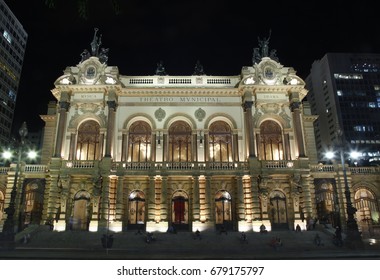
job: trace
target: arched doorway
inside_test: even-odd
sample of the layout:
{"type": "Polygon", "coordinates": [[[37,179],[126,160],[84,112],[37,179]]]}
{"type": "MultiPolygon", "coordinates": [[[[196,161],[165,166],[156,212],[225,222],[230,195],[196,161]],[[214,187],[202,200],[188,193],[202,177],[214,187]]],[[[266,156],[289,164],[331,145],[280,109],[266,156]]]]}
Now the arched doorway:
{"type": "Polygon", "coordinates": [[[340,218],[339,215],[339,208],[338,204],[333,202],[336,198],[334,192],[336,188],[334,180],[324,179],[315,179],[315,197],[317,212],[317,217],[321,224],[332,224],[333,227],[340,226],[339,223],[340,218]]]}
{"type": "Polygon", "coordinates": [[[90,195],[87,191],[81,190],[76,193],[74,197],[73,215],[70,217],[69,224],[69,228],[72,230],[83,231],[88,230],[90,219],[89,211],[90,203],[90,195]]]}
{"type": "Polygon", "coordinates": [[[32,224],[36,224],[37,225],[41,223],[42,217],[43,203],[44,189],[44,185],[37,181],[33,181],[27,183],[25,187],[25,194],[23,200],[23,207],[22,212],[20,217],[21,219],[21,227],[19,228],[24,228],[32,224]]]}
{"type": "Polygon", "coordinates": [[[188,218],[189,214],[188,203],[188,196],[184,191],[178,190],[180,191],[176,191],[173,195],[172,202],[172,208],[171,206],[172,212],[172,223],[178,231],[179,230],[188,230],[189,228],[189,223],[188,218]]]}
{"type": "Polygon", "coordinates": [[[367,235],[372,236],[374,233],[374,225],[379,225],[380,220],[379,217],[379,208],[376,197],[373,192],[366,188],[362,187],[355,192],[355,207],[357,210],[356,214],[356,218],[363,234],[363,235],[367,235]]]}
{"type": "Polygon", "coordinates": [[[136,191],[132,191],[129,197],[129,213],[128,228],[131,229],[144,229],[145,227],[145,196],[143,192],[138,190],[134,190],[136,191]]]}
{"type": "Polygon", "coordinates": [[[225,229],[229,229],[229,230],[233,229],[232,218],[232,201],[230,193],[225,190],[221,190],[216,193],[215,198],[215,217],[216,229],[220,229],[223,225],[225,229]]]}
{"type": "Polygon", "coordinates": [[[277,190],[270,192],[270,201],[268,209],[269,217],[271,222],[272,230],[280,230],[289,229],[288,221],[287,212],[286,198],[284,193],[278,190],[277,190]]]}

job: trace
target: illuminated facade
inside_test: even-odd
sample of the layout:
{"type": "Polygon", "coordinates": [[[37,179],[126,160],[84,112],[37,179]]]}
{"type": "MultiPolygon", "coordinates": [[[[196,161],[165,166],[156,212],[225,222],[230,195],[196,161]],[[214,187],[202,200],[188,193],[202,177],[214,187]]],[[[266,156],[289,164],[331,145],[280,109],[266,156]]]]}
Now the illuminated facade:
{"type": "Polygon", "coordinates": [[[10,137],[17,95],[21,73],[24,58],[27,39],[27,34],[23,27],[3,0],[0,0],[0,81],[0,146],[8,143],[10,137]]]}
{"type": "MultiPolygon", "coordinates": [[[[49,104],[48,114],[41,116],[45,123],[44,142],[41,161],[42,165],[23,165],[19,183],[24,193],[19,195],[20,206],[16,216],[21,216],[20,229],[28,225],[52,221],[55,230],[77,230],[102,231],[108,227],[113,231],[125,231],[143,228],[149,231],[166,231],[171,224],[179,230],[211,230],[223,226],[230,230],[243,231],[258,230],[263,223],[268,230],[285,229],[293,230],[298,223],[305,229],[308,218],[328,216],[335,209],[330,206],[337,197],[344,210],[343,179],[339,165],[318,165],[313,125],[317,117],[312,115],[307,102],[302,102],[307,93],[304,81],[298,77],[293,69],[282,65],[264,47],[255,51],[253,66],[244,67],[238,76],[205,76],[198,63],[193,76],[166,76],[160,64],[154,76],[124,76],[119,74],[117,67],[107,65],[107,56],[93,45],[91,53],[84,53],[82,61],[76,66],[66,68],[63,75],[56,80],[52,92],[58,103],[49,104]]],[[[6,194],[13,188],[14,165],[3,171],[2,180],[6,208],[8,203],[6,194]]],[[[369,200],[378,216],[378,189],[369,200]]],[[[379,180],[379,170],[371,169],[372,175],[379,180]]],[[[349,171],[349,184],[354,181],[349,171]]],[[[2,223],[7,218],[3,214],[2,223]]],[[[96,32],[93,43],[97,41],[96,32]]]]}

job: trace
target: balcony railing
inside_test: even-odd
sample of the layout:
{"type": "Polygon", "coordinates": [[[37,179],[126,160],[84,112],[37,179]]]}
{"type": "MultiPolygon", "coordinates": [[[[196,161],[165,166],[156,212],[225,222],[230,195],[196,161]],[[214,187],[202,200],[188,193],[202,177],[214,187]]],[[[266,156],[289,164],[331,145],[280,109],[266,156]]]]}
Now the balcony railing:
{"type": "Polygon", "coordinates": [[[98,167],[98,162],[100,161],[87,161],[73,160],[71,161],[63,161],[63,168],[70,168],[85,169],[98,167]]]}
{"type": "Polygon", "coordinates": [[[47,165],[31,165],[27,164],[29,165],[25,165],[24,170],[25,173],[43,173],[47,172],[47,165]]]}
{"type": "Polygon", "coordinates": [[[320,164],[316,165],[311,165],[310,168],[311,172],[334,172],[335,170],[334,165],[327,165],[320,164]]]}
{"type": "Polygon", "coordinates": [[[353,174],[367,174],[380,173],[380,167],[349,167],[349,171],[353,174]]]}
{"type": "Polygon", "coordinates": [[[290,169],[294,167],[294,163],[293,161],[285,160],[280,160],[276,161],[262,161],[262,166],[263,168],[276,169],[290,169]]]}
{"type": "Polygon", "coordinates": [[[112,168],[113,171],[120,170],[120,169],[133,170],[139,171],[144,170],[157,170],[161,169],[170,170],[207,170],[205,169],[214,170],[230,170],[243,169],[247,168],[247,162],[186,162],[114,162],[112,168]]]}

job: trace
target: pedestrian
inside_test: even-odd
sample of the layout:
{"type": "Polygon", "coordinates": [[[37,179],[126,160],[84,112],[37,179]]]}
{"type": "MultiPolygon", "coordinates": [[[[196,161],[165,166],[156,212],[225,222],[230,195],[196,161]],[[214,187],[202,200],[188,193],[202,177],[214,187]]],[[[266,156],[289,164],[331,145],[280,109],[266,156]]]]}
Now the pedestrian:
{"type": "Polygon", "coordinates": [[[225,233],[227,236],[227,231],[224,226],[223,224],[220,230],[220,234],[225,233]]]}
{"type": "Polygon", "coordinates": [[[246,234],[247,233],[243,232],[241,234],[241,241],[244,243],[248,243],[246,234]]]}
{"type": "Polygon", "coordinates": [[[321,246],[322,242],[321,244],[321,239],[318,233],[317,232],[314,238],[314,244],[317,246],[321,246]]]}
{"type": "Polygon", "coordinates": [[[266,233],[269,231],[267,231],[265,226],[263,223],[260,227],[260,233],[263,233],[261,234],[266,233]]]}
{"type": "Polygon", "coordinates": [[[301,232],[301,228],[299,224],[297,224],[296,228],[296,232],[301,232]]]}
{"type": "Polygon", "coordinates": [[[195,233],[194,239],[198,239],[201,240],[202,239],[201,236],[200,231],[197,229],[195,233]]]}

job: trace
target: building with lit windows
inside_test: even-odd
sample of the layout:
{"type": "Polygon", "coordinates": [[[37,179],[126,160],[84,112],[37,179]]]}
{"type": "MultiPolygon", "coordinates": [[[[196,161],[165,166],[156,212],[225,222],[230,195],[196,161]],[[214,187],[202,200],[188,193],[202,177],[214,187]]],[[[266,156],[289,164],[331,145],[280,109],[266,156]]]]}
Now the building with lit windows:
{"type": "Polygon", "coordinates": [[[315,124],[316,145],[318,153],[318,159],[322,162],[326,162],[326,152],[336,149],[339,138],[337,131],[341,131],[342,143],[346,152],[346,158],[350,168],[352,179],[351,185],[355,206],[358,210],[355,217],[360,225],[365,228],[371,223],[378,224],[378,218],[379,202],[378,177],[369,176],[368,172],[378,170],[380,151],[380,54],[338,53],[327,53],[322,59],[315,61],[312,65],[310,74],[306,79],[306,87],[308,91],[308,100],[310,104],[312,113],[319,116],[315,124]],[[367,175],[358,176],[362,172],[367,175]],[[377,166],[372,168],[367,166],[377,166]]]}
{"type": "Polygon", "coordinates": [[[378,165],[380,161],[380,54],[366,54],[328,53],[322,59],[315,61],[312,65],[310,74],[306,80],[306,87],[309,91],[308,98],[313,114],[320,116],[315,123],[316,141],[319,159],[323,160],[324,154],[329,148],[333,146],[336,139],[336,130],[341,129],[346,142],[352,150],[356,150],[360,154],[358,159],[351,159],[351,164],[364,165],[378,165]]]}
{"type": "MultiPolygon", "coordinates": [[[[100,49],[96,30],[90,51],[84,51],[79,65],[66,67],[62,76],[57,78],[52,93],[58,102],[49,104],[47,114],[41,116],[45,123],[41,165],[22,165],[17,182],[19,193],[15,219],[20,231],[29,225],[52,223],[56,231],[74,230],[101,231],[108,229],[116,232],[140,229],[165,232],[171,224],[183,231],[214,230],[224,226],[227,230],[244,231],[257,231],[264,224],[267,230],[294,229],[298,223],[305,230],[308,219],[317,217],[328,223],[337,215],[344,221],[346,215],[342,166],[318,164],[313,124],[317,118],[304,100],[307,93],[304,82],[292,68],[281,65],[274,53],[268,51],[268,41],[262,41],[254,53],[252,65],[244,67],[237,76],[210,76],[205,74],[200,63],[196,65],[192,76],[167,76],[164,67],[160,62],[154,76],[125,76],[120,74],[117,67],[107,65],[108,56],[107,49],[100,49]],[[341,211],[335,213],[334,203],[339,203],[341,211]]],[[[347,172],[350,188],[357,179],[359,196],[368,191],[368,203],[360,204],[369,209],[371,215],[378,219],[379,169],[370,168],[347,172]],[[369,191],[364,181],[372,179],[374,191],[369,191]]],[[[3,208],[7,208],[10,201],[9,194],[16,183],[14,179],[15,163],[7,169],[2,169],[0,190],[5,198],[3,208]]],[[[4,212],[0,226],[8,219],[4,212]]]]}
{"type": "Polygon", "coordinates": [[[12,125],[13,121],[17,95],[26,47],[27,38],[27,34],[23,27],[3,0],[0,0],[0,145],[8,142],[10,138],[12,125]]]}

